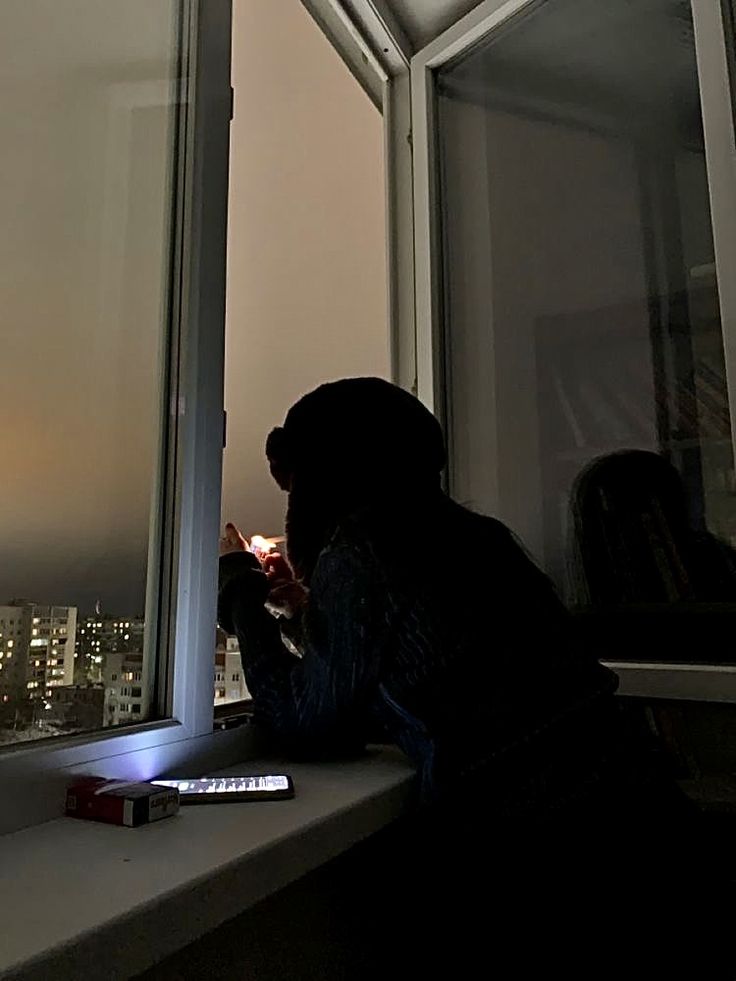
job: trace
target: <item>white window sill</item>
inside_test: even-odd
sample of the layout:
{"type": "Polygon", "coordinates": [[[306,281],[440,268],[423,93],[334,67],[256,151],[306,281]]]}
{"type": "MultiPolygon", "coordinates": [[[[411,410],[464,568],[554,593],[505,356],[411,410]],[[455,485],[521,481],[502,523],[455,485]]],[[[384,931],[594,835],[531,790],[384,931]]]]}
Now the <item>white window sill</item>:
{"type": "MultiPolygon", "coordinates": [[[[99,977],[102,969],[112,977],[127,978],[144,970],[393,821],[410,807],[414,788],[413,771],[400,753],[382,748],[357,761],[332,764],[271,764],[268,770],[293,774],[297,795],[292,801],[241,803],[183,807],[178,816],[133,830],[65,817],[0,838],[0,864],[5,902],[0,953],[0,976],[25,981],[54,977],[54,981],[99,977]]],[[[263,765],[251,762],[221,770],[225,774],[263,771],[263,765]]]]}
{"type": "Polygon", "coordinates": [[[616,662],[604,661],[606,665],[618,674],[620,685],[617,693],[624,696],[660,699],[736,703],[736,665],[711,665],[705,664],[616,662]]]}

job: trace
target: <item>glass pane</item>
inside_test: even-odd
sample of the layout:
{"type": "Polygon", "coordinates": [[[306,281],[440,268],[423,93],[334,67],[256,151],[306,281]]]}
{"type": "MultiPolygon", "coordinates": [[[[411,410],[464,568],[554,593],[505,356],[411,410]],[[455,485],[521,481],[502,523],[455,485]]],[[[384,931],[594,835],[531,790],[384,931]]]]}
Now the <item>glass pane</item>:
{"type": "Polygon", "coordinates": [[[0,744],[139,721],[151,715],[150,692],[155,665],[143,642],[150,527],[158,483],[172,214],[180,6],[176,0],[6,0],[0,6],[0,214],[0,296],[4,361],[3,390],[6,423],[1,438],[5,462],[0,513],[3,558],[0,573],[0,683],[0,744]]]}
{"type": "Polygon", "coordinates": [[[729,661],[736,653],[718,625],[736,599],[736,488],[691,9],[684,0],[556,0],[531,7],[437,76],[444,266],[445,345],[452,452],[452,490],[457,498],[510,524],[553,578],[606,657],[729,661]]]}
{"type": "MultiPolygon", "coordinates": [[[[264,453],[265,437],[301,395],[334,378],[362,375],[390,376],[390,347],[387,321],[386,254],[383,118],[301,3],[233,1],[232,79],[236,94],[236,111],[231,125],[230,156],[225,386],[228,438],[223,460],[222,522],[234,521],[246,537],[264,536],[284,553],[285,496],[271,476],[264,453]]],[[[226,704],[249,696],[239,667],[237,639],[220,634],[215,655],[214,699],[218,717],[227,714],[226,704]]]]}

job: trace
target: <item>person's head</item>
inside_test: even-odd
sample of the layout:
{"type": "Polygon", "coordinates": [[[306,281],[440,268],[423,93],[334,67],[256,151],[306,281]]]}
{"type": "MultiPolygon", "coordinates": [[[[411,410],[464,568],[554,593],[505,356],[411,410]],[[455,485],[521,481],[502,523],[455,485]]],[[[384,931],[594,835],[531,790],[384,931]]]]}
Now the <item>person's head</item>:
{"type": "Polygon", "coordinates": [[[300,399],[288,412],[283,426],[272,431],[267,440],[266,451],[272,473],[281,488],[289,492],[287,531],[289,556],[301,576],[308,576],[316,556],[337,523],[346,516],[375,505],[403,505],[439,490],[441,473],[446,459],[443,435],[437,420],[414,396],[379,378],[352,378],[325,384],[300,399]]]}
{"type": "Polygon", "coordinates": [[[590,520],[601,514],[607,514],[612,521],[623,522],[636,520],[655,511],[662,513],[669,525],[679,532],[688,525],[687,501],[681,477],[676,468],[662,456],[652,451],[638,450],[624,450],[602,456],[592,461],[578,476],[573,493],[573,507],[583,520],[590,520]]]}
{"type": "Polygon", "coordinates": [[[573,525],[577,553],[591,598],[599,601],[649,600],[662,590],[663,562],[674,565],[667,575],[674,579],[682,578],[680,568],[690,536],[687,501],[682,480],[676,468],[663,457],[651,451],[625,450],[599,457],[590,463],[577,478],[571,498],[573,525]]]}

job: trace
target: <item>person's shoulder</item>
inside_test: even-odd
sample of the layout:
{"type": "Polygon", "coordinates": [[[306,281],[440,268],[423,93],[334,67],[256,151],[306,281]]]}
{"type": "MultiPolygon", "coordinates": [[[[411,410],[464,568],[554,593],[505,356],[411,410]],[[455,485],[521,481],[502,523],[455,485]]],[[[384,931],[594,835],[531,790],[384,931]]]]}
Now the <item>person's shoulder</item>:
{"type": "Polygon", "coordinates": [[[522,539],[509,527],[498,519],[461,508],[461,513],[456,512],[456,528],[465,533],[474,549],[472,563],[482,577],[491,582],[497,595],[505,594],[524,601],[530,605],[539,604],[556,613],[562,612],[564,607],[551,580],[525,545],[522,539]]]}
{"type": "Polygon", "coordinates": [[[453,518],[459,534],[465,534],[471,537],[472,543],[519,551],[525,551],[521,541],[507,525],[500,520],[494,517],[478,513],[460,505],[454,504],[453,518]]]}
{"type": "Polygon", "coordinates": [[[513,542],[517,542],[516,537],[509,527],[497,518],[479,514],[474,512],[470,512],[479,532],[492,536],[501,541],[513,542]]]}

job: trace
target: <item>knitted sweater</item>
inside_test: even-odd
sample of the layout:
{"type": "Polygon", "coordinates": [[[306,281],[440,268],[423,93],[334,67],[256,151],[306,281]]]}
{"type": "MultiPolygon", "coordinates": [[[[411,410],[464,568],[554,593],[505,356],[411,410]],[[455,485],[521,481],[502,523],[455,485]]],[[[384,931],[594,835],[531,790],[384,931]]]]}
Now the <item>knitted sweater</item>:
{"type": "Polygon", "coordinates": [[[294,656],[282,643],[278,621],[264,608],[268,584],[250,553],[229,554],[220,560],[219,623],[239,639],[245,675],[259,721],[274,732],[288,751],[301,757],[323,757],[355,752],[380,728],[386,739],[401,747],[418,768],[425,796],[443,793],[479,771],[493,771],[506,807],[536,806],[574,791],[595,768],[603,750],[597,719],[606,717],[618,679],[591,655],[576,648],[571,620],[551,585],[501,523],[469,512],[443,497],[417,509],[398,529],[380,509],[355,515],[338,526],[314,567],[301,625],[301,657],[294,656]],[[452,541],[466,541],[455,558],[427,531],[432,528],[452,541]]]}

